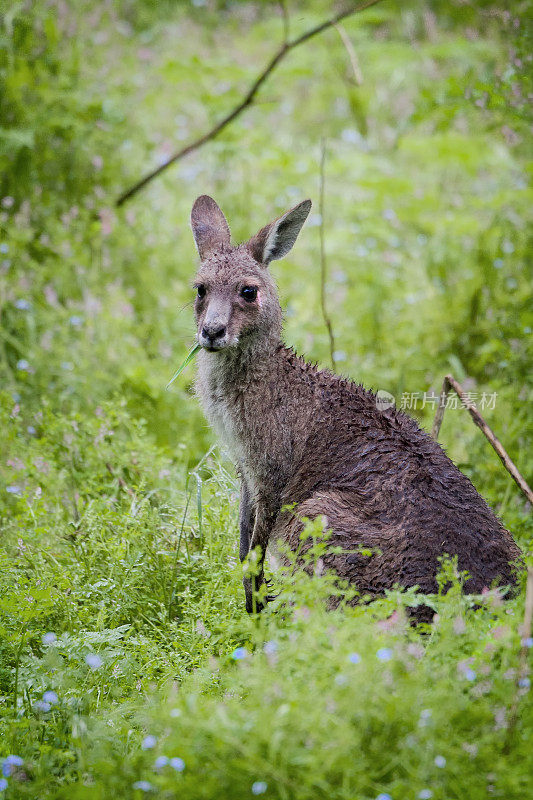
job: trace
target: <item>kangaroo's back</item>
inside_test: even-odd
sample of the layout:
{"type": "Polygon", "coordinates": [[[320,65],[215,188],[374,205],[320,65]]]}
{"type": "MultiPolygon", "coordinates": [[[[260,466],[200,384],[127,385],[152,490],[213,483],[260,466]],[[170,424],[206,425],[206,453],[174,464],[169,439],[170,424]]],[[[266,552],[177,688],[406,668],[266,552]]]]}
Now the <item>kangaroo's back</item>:
{"type": "Polygon", "coordinates": [[[325,372],[316,372],[316,380],[322,391],[321,408],[307,437],[304,456],[285,491],[284,501],[298,503],[298,514],[279,522],[286,526],[282,535],[295,546],[301,530],[301,517],[325,516],[332,531],[332,544],[343,546],[347,552],[358,546],[374,552],[371,556],[353,555],[330,557],[329,563],[341,576],[355,581],[361,591],[376,594],[397,583],[404,586],[418,585],[425,592],[437,591],[436,574],[442,554],[457,555],[459,569],[468,571],[470,577],[464,586],[468,591],[478,592],[494,583],[509,584],[514,582],[513,564],[520,556],[520,551],[497,517],[467,478],[452,462],[441,447],[407,415],[394,408],[380,409],[375,395],[362,387],[325,372]]]}

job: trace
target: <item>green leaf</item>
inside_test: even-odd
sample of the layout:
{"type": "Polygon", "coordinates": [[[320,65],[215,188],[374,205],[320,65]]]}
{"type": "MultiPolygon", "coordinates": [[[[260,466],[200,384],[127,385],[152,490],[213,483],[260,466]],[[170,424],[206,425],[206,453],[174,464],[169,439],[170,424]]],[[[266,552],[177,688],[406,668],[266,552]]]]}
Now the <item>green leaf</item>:
{"type": "Polygon", "coordinates": [[[168,389],[172,384],[188,365],[192,360],[197,352],[200,348],[200,345],[196,344],[190,351],[187,356],[174,375],[165,388],[168,389]]]}

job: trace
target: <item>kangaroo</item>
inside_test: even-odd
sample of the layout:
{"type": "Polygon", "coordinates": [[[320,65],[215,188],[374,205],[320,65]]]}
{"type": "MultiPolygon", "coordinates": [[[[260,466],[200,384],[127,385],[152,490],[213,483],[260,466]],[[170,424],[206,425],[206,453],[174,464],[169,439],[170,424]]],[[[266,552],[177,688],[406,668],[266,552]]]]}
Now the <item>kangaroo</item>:
{"type": "Polygon", "coordinates": [[[282,313],[274,280],[268,270],[269,262],[284,257],[291,249],[309,213],[311,200],[302,202],[266,226],[244,244],[232,246],[227,220],[214,200],[204,195],[195,200],[190,221],[201,263],[194,284],[198,351],[197,393],[206,416],[234,460],[241,480],[239,525],[241,562],[257,547],[260,571],[256,579],[244,579],[246,611],[261,610],[261,603],[255,592],[264,580],[263,563],[269,541],[281,538],[296,550],[304,518],[324,517],[333,544],[352,554],[324,556],[325,566],[356,585],[358,592],[375,597],[397,584],[404,587],[418,586],[423,593],[437,592],[438,556],[457,555],[459,569],[470,573],[464,589],[474,594],[493,584],[513,585],[520,552],[512,538],[466,476],[461,473],[441,448],[410,416],[394,408],[379,409],[374,393],[355,383],[305,361],[282,342],[282,313]],[[354,548],[371,549],[371,557],[353,554],[354,548]]]}

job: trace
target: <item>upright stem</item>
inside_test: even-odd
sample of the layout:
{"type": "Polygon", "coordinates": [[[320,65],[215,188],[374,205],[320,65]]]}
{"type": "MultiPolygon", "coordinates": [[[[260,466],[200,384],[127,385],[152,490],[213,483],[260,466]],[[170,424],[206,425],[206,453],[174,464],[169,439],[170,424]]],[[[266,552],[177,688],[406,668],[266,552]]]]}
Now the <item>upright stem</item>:
{"type": "Polygon", "coordinates": [[[320,296],[322,314],[328,335],[331,364],[333,369],[335,369],[335,344],[332,323],[327,311],[326,300],[327,265],[325,247],[325,172],[326,150],[325,140],[322,140],[321,147],[320,174],[319,201],[320,225],[320,296]]]}

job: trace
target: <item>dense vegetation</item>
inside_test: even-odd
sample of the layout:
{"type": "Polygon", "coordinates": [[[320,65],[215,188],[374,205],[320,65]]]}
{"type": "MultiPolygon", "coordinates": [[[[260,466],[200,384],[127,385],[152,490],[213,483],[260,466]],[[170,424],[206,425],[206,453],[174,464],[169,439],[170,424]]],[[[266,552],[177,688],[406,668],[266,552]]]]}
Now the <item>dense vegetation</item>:
{"type": "MultiPolygon", "coordinates": [[[[286,341],[326,365],[330,346],[320,309],[319,234],[323,224],[328,268],[327,302],[334,328],[336,369],[376,389],[385,389],[429,427],[434,411],[427,399],[450,370],[476,398],[493,397],[483,411],[526,478],[533,473],[531,413],[531,207],[531,2],[383,2],[343,23],[354,52],[334,28],[289,55],[263,87],[256,103],[217,139],[168,170],[118,211],[113,204],[120,192],[186,142],[208,129],[238,101],[284,35],[279,3],[27,0],[0,3],[0,502],[2,567],[0,581],[0,794],[8,798],[248,798],[336,798],[344,800],[525,798],[533,793],[533,708],[525,641],[520,654],[525,591],[505,602],[494,589],[475,602],[460,593],[461,576],[445,561],[441,594],[430,599],[439,615],[426,633],[407,626],[403,609],[413,597],[398,591],[371,605],[325,612],[330,577],[274,573],[279,599],[257,620],[246,616],[237,553],[236,482],[233,470],[216,448],[191,392],[194,364],[166,392],[164,388],[192,342],[191,288],[195,254],[187,220],[194,197],[206,191],[218,199],[239,241],[306,195],[316,201],[313,214],[291,256],[274,266],[286,312],[286,341]],[[322,139],[326,147],[324,215],[317,208],[322,139]]],[[[533,530],[526,502],[464,410],[448,410],[440,440],[501,516],[533,565],[533,530]]],[[[331,14],[331,2],[288,2],[291,32],[298,33],[331,14]]]]}

